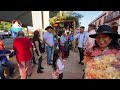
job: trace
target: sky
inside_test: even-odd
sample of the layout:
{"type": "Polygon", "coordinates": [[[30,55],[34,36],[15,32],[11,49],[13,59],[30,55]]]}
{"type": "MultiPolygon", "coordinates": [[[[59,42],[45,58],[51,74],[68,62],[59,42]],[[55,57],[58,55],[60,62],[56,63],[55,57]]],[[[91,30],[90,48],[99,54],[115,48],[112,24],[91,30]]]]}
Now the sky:
{"type": "Polygon", "coordinates": [[[79,13],[83,15],[83,16],[85,16],[80,19],[81,25],[82,26],[86,27],[85,28],[86,31],[88,28],[89,23],[90,23],[95,19],[101,14],[102,14],[102,11],[76,11],[79,13]]]}

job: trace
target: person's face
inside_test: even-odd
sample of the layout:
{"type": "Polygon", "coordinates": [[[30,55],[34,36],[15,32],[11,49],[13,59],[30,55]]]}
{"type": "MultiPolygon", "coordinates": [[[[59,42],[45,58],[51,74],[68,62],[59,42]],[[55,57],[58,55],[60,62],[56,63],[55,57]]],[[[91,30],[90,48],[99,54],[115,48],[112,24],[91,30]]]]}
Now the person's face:
{"type": "Polygon", "coordinates": [[[82,28],[80,28],[80,33],[83,33],[84,31],[84,29],[82,28]]]}
{"type": "Polygon", "coordinates": [[[102,34],[98,34],[96,37],[96,41],[99,46],[99,47],[104,48],[105,48],[110,44],[111,40],[112,40],[110,36],[106,35],[101,33],[102,34]]]}
{"type": "Polygon", "coordinates": [[[52,31],[51,27],[50,29],[49,27],[48,32],[51,33],[52,31]]]}

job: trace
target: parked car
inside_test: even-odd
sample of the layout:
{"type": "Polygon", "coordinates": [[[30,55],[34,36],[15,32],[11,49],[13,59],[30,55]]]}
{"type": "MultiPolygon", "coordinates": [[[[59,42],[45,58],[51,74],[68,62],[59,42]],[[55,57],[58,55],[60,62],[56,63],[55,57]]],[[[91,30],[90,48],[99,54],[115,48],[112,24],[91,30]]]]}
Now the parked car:
{"type": "Polygon", "coordinates": [[[0,38],[4,39],[6,37],[10,37],[11,35],[11,33],[9,32],[0,31],[0,38]]]}

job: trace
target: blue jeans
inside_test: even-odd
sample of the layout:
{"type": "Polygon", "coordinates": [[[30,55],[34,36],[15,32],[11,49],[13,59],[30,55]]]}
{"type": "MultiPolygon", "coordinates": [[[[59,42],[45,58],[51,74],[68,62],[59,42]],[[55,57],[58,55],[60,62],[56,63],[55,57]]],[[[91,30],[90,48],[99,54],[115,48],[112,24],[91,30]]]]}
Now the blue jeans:
{"type": "Polygon", "coordinates": [[[7,63],[6,61],[6,65],[0,65],[0,77],[1,79],[5,79],[4,72],[4,67],[8,67],[9,69],[10,76],[13,76],[14,72],[14,66],[12,62],[8,61],[7,63]]]}
{"type": "Polygon", "coordinates": [[[9,69],[10,76],[13,76],[14,72],[14,64],[10,61],[9,60],[6,64],[5,66],[4,64],[4,67],[8,67],[9,69]]]}
{"type": "Polygon", "coordinates": [[[0,79],[5,79],[4,72],[4,68],[1,64],[0,66],[0,79]]]}
{"type": "Polygon", "coordinates": [[[47,64],[51,64],[51,59],[52,51],[53,47],[46,46],[47,52],[47,64]]]}

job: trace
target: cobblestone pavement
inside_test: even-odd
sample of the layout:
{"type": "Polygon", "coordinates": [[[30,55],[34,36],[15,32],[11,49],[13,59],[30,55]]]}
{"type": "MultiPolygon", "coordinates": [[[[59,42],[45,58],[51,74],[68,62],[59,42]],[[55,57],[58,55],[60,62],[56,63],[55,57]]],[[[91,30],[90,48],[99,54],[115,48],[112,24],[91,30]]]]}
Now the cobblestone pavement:
{"type": "MultiPolygon", "coordinates": [[[[79,60],[79,53],[78,53],[71,51],[70,50],[70,55],[67,59],[67,60],[63,62],[65,66],[64,72],[63,79],[82,79],[83,72],[84,66],[85,65],[82,65],[78,64],[79,60]]],[[[31,79],[50,79],[52,78],[51,74],[52,76],[51,72],[52,74],[52,66],[48,65],[47,66],[47,61],[46,54],[43,55],[43,59],[42,66],[46,69],[42,70],[45,72],[43,73],[37,73],[37,65],[33,65],[33,69],[32,73],[33,72],[30,78],[31,79]]],[[[16,62],[15,57],[11,58],[10,61],[11,59],[14,64],[15,62],[15,69],[16,67],[15,71],[15,75],[14,79],[19,79],[20,75],[19,77],[19,72],[16,62]]],[[[5,44],[5,45],[8,49],[11,48],[12,44],[11,46],[12,42],[12,39],[6,39],[4,40],[5,44]]]]}

